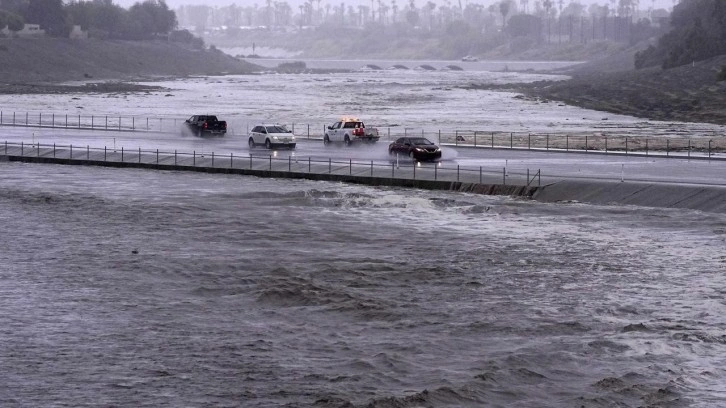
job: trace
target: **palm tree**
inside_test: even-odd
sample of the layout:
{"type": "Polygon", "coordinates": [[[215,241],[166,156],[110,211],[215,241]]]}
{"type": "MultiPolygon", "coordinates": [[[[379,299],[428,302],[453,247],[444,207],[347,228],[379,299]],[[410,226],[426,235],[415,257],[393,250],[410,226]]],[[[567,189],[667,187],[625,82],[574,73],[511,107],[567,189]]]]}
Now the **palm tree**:
{"type": "Polygon", "coordinates": [[[528,6],[529,0],[520,0],[520,3],[523,9],[525,15],[528,11],[528,6]]]}
{"type": "Polygon", "coordinates": [[[550,9],[552,8],[553,4],[553,0],[544,0],[543,3],[544,8],[545,8],[547,20],[548,33],[547,34],[547,41],[549,44],[550,40],[550,9]]]}

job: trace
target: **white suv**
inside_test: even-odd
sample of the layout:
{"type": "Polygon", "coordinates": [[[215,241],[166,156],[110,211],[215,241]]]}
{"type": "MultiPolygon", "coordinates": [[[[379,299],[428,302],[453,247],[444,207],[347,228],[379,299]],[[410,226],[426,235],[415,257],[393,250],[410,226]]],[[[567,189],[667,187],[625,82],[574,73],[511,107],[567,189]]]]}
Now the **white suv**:
{"type": "Polygon", "coordinates": [[[295,137],[294,134],[283,125],[258,125],[253,127],[250,133],[248,142],[250,148],[254,148],[256,146],[264,146],[269,149],[284,147],[294,149],[296,145],[295,137]]]}

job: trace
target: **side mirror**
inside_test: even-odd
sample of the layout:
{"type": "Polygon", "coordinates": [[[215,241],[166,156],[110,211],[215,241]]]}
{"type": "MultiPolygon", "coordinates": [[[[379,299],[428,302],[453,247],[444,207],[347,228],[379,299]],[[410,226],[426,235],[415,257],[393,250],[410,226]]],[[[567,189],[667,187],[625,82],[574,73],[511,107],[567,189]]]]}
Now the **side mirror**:
{"type": "Polygon", "coordinates": [[[331,126],[330,124],[327,128],[330,130],[334,129],[333,128],[332,124],[331,126]]]}

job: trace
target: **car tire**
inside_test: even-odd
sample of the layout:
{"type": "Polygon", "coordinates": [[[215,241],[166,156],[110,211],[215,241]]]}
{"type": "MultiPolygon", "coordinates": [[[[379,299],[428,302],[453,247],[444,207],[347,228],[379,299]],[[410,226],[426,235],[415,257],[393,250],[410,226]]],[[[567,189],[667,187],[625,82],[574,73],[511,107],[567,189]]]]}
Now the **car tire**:
{"type": "Polygon", "coordinates": [[[255,147],[254,139],[251,136],[248,141],[249,148],[252,149],[255,147]]]}
{"type": "Polygon", "coordinates": [[[350,146],[352,143],[348,135],[345,135],[344,140],[344,142],[346,146],[350,146]]]}
{"type": "Polygon", "coordinates": [[[272,147],[271,143],[269,139],[266,139],[265,143],[265,147],[268,149],[272,149],[272,147]]]}
{"type": "Polygon", "coordinates": [[[326,144],[326,146],[330,144],[330,140],[328,135],[326,135],[328,134],[324,135],[323,142],[325,146],[326,144]]]}

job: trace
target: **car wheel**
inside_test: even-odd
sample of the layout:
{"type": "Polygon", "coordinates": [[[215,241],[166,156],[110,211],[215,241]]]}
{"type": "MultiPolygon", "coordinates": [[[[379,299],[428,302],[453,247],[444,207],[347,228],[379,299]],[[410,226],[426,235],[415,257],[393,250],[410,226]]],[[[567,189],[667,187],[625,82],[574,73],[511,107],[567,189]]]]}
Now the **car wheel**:
{"type": "Polygon", "coordinates": [[[330,144],[330,140],[328,135],[326,135],[328,134],[324,135],[324,139],[323,140],[324,145],[326,145],[326,146],[330,144]]]}
{"type": "Polygon", "coordinates": [[[272,147],[271,143],[269,139],[266,139],[265,143],[265,147],[268,149],[271,149],[272,147]]]}
{"type": "Polygon", "coordinates": [[[344,141],[346,146],[350,146],[351,145],[351,141],[348,135],[345,135],[344,141]]]}
{"type": "Polygon", "coordinates": [[[248,141],[249,148],[251,149],[255,147],[254,139],[251,136],[248,141]]]}

